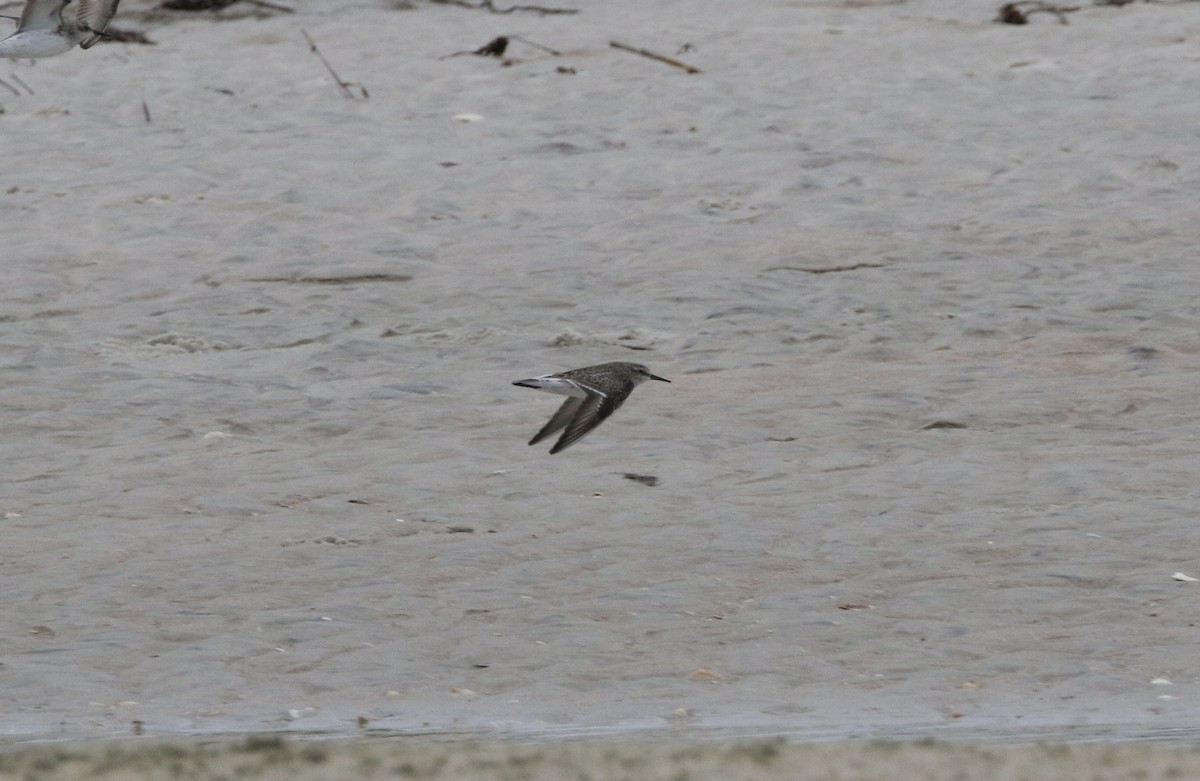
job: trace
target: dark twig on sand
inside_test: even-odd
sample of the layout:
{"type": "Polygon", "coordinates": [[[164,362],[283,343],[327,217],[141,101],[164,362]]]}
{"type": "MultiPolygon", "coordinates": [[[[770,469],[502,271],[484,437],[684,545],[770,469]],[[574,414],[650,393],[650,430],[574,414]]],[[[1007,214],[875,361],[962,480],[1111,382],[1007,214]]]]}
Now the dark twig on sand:
{"type": "Polygon", "coordinates": [[[1008,24],[1021,25],[1028,24],[1028,15],[1039,12],[1050,13],[1056,16],[1063,25],[1069,24],[1064,14],[1080,10],[1079,6],[1056,6],[1042,0],[1019,0],[1015,2],[1009,2],[1002,6],[995,21],[1008,24]]]}
{"type": "Polygon", "coordinates": [[[494,39],[483,46],[473,51],[472,53],[481,56],[493,56],[498,58],[503,56],[508,46],[508,38],[504,36],[499,36],[494,39]]]}
{"type": "Polygon", "coordinates": [[[496,8],[491,0],[481,0],[477,3],[472,3],[467,0],[433,0],[433,2],[473,9],[483,9],[495,14],[509,14],[518,11],[527,11],[537,13],[541,15],[569,15],[579,13],[576,9],[553,8],[534,5],[515,5],[504,9],[496,8]]]}
{"type": "Polygon", "coordinates": [[[163,0],[159,7],[169,10],[188,11],[220,10],[239,2],[246,2],[260,7],[285,13],[294,13],[294,9],[263,0],[163,0]]]}
{"type": "Polygon", "coordinates": [[[507,36],[512,40],[518,41],[530,46],[541,50],[553,56],[561,56],[561,52],[552,48],[542,45],[520,36],[514,35],[507,36]]]}
{"type": "Polygon", "coordinates": [[[138,43],[148,45],[156,44],[140,31],[115,28],[110,26],[105,29],[104,35],[100,40],[104,42],[138,43]]]}
{"type": "Polygon", "coordinates": [[[16,96],[20,96],[21,93],[14,87],[2,79],[0,79],[0,85],[9,90],[16,96]]]}
{"type": "Polygon", "coordinates": [[[837,266],[817,267],[775,266],[764,269],[765,272],[780,271],[795,271],[813,274],[819,274],[843,272],[871,268],[883,268],[884,264],[864,262],[854,264],[837,266]]]}
{"type": "Polygon", "coordinates": [[[147,104],[144,99],[142,102],[142,107],[144,115],[145,120],[148,124],[151,123],[151,115],[147,104]]]}
{"type": "Polygon", "coordinates": [[[285,13],[295,13],[294,9],[289,7],[269,2],[265,0],[242,0],[245,2],[265,8],[285,13]]]}
{"type": "Polygon", "coordinates": [[[16,74],[10,74],[10,78],[14,81],[30,95],[35,95],[34,91],[16,74]]]}
{"type": "Polygon", "coordinates": [[[237,1],[238,0],[164,0],[160,3],[160,7],[167,10],[188,11],[220,10],[237,1]]]}
{"type": "Polygon", "coordinates": [[[633,47],[614,41],[609,43],[611,47],[638,54],[642,56],[660,61],[684,70],[689,73],[703,73],[700,69],[686,64],[676,59],[663,55],[655,53],[645,49],[633,47]]]}
{"type": "Polygon", "coordinates": [[[329,62],[321,53],[315,43],[305,29],[301,29],[301,32],[310,47],[310,51],[318,57],[337,84],[344,96],[350,99],[368,99],[369,95],[365,87],[360,83],[354,83],[343,81],[329,62]],[[350,87],[357,87],[362,96],[356,96],[350,87]]]}
{"type": "Polygon", "coordinates": [[[553,49],[533,42],[518,36],[499,36],[477,49],[460,51],[445,55],[438,59],[444,59],[466,55],[490,56],[502,58],[507,50],[510,39],[522,42],[558,57],[561,53],[553,49]]]}

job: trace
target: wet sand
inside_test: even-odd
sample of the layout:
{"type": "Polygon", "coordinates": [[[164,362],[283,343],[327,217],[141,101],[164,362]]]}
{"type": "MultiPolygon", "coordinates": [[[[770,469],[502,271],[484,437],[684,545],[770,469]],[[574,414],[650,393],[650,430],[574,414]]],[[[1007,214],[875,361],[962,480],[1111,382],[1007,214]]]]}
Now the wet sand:
{"type": "Polygon", "coordinates": [[[576,16],[499,15],[439,4],[328,0],[282,15],[240,4],[218,18],[165,13],[125,0],[116,25],[142,29],[157,45],[107,44],[44,61],[3,63],[1,213],[6,279],[0,298],[1,479],[0,734],[18,740],[181,735],[289,731],[355,736],[360,719],[378,730],[523,739],[689,730],[829,739],[1195,740],[1200,723],[1197,623],[1198,543],[1200,311],[1196,295],[1200,3],[1092,7],[1018,27],[993,23],[994,2],[587,2],[576,16]],[[613,360],[637,360],[673,382],[642,389],[594,434],[557,456],[524,444],[552,413],[556,400],[510,385],[514,379],[613,360]],[[511,44],[512,62],[446,53],[478,48],[499,34],[518,34],[562,53],[511,44]],[[614,40],[675,56],[703,70],[694,74],[608,46],[614,40]],[[303,30],[351,88],[346,98],[303,38],[303,30]]]}
{"type": "Polygon", "coordinates": [[[880,778],[917,781],[971,781],[989,779],[1075,778],[1150,781],[1200,776],[1200,752],[1144,745],[1104,745],[979,747],[936,743],[848,743],[798,746],[779,741],[683,746],[625,743],[537,745],[427,744],[387,741],[282,742],[279,738],[255,737],[228,743],[168,742],[56,745],[0,751],[0,776],[61,779],[161,779],[169,775],[201,781],[236,778],[297,780],[340,778],[486,779],[520,781],[623,778],[716,781],[744,778],[822,780],[880,778]]]}

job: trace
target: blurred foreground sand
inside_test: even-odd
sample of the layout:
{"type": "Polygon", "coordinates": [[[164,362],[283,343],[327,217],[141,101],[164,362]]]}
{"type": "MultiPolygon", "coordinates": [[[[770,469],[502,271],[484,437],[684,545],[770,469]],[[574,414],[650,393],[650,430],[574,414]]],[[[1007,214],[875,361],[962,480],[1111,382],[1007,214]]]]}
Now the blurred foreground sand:
{"type": "Polygon", "coordinates": [[[882,742],[791,745],[779,740],[686,747],[668,744],[604,743],[529,746],[469,743],[426,744],[380,740],[289,742],[267,736],[233,743],[167,742],[45,745],[0,752],[0,777],[128,781],[186,778],[197,781],[237,778],[298,781],[325,779],[378,779],[411,778],[439,781],[487,779],[491,781],[568,781],[572,779],[686,779],[690,781],[888,779],[899,781],[953,781],[1074,779],[1147,781],[1200,778],[1200,752],[1147,745],[1105,745],[976,747],[934,742],[907,744],[882,742]]]}

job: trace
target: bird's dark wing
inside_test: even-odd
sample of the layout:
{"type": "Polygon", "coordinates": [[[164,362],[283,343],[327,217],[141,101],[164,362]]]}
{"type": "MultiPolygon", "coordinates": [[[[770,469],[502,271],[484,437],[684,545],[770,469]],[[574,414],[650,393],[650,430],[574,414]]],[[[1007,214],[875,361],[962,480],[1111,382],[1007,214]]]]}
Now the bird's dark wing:
{"type": "Polygon", "coordinates": [[[89,28],[94,34],[80,43],[81,48],[88,49],[98,41],[116,12],[120,0],[78,0],[78,6],[76,10],[76,17],[79,23],[89,28]]]}
{"type": "Polygon", "coordinates": [[[533,445],[552,434],[567,426],[586,399],[578,397],[569,397],[563,403],[544,427],[529,441],[528,445],[533,445]]]}
{"type": "Polygon", "coordinates": [[[591,393],[582,401],[563,434],[549,453],[553,454],[565,449],[589,433],[614,412],[623,402],[629,393],[615,393],[611,394],[591,393]]]}

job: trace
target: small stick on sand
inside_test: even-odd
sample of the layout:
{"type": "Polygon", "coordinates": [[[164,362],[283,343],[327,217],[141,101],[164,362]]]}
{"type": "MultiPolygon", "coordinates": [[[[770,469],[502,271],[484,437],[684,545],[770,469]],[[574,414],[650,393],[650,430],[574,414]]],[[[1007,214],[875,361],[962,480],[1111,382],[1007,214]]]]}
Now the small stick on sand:
{"type": "Polygon", "coordinates": [[[553,56],[560,56],[561,52],[514,35],[515,36],[499,36],[478,49],[469,51],[459,51],[440,57],[439,60],[466,55],[492,56],[502,59],[508,47],[509,40],[516,40],[549,53],[553,56]]]}
{"type": "Polygon", "coordinates": [[[361,92],[362,99],[370,98],[366,89],[361,83],[352,83],[342,80],[332,66],[321,53],[315,43],[309,35],[306,30],[302,29],[300,31],[310,46],[310,51],[316,55],[324,65],[339,87],[345,96],[350,99],[357,99],[350,87],[356,85],[361,92]]]}
{"type": "Polygon", "coordinates": [[[13,73],[15,74],[10,74],[11,78],[30,95],[36,94],[17,74],[13,73]]]}
{"type": "Polygon", "coordinates": [[[561,56],[561,52],[546,46],[537,43],[517,35],[509,35],[508,37],[514,40],[519,41],[528,45],[546,52],[553,56],[561,56]]]}
{"type": "Polygon", "coordinates": [[[507,48],[508,42],[508,38],[504,36],[499,36],[478,49],[459,51],[440,57],[439,60],[466,55],[493,56],[498,58],[502,57],[507,48]]]}
{"type": "MultiPolygon", "coordinates": [[[[219,11],[240,1],[238,0],[163,0],[159,7],[170,10],[189,11],[203,11],[212,10],[219,11]]],[[[264,0],[244,0],[257,6],[286,13],[294,13],[294,9],[268,2],[264,0]]]]}
{"type": "Polygon", "coordinates": [[[806,267],[784,266],[775,266],[764,269],[765,272],[778,271],[795,271],[813,274],[820,274],[841,272],[857,270],[867,268],[883,268],[884,264],[862,262],[850,265],[823,267],[806,267]]]}
{"type": "Polygon", "coordinates": [[[518,11],[530,11],[545,15],[562,14],[567,15],[579,13],[576,9],[565,9],[531,5],[515,5],[505,9],[499,9],[494,6],[492,0],[482,0],[477,4],[473,4],[464,0],[432,0],[441,4],[454,5],[471,9],[484,9],[496,14],[508,14],[518,11]]]}
{"type": "Polygon", "coordinates": [[[1033,13],[1042,12],[1054,14],[1063,25],[1069,24],[1065,14],[1080,10],[1079,6],[1056,6],[1042,0],[1018,0],[1014,2],[1009,2],[1002,6],[995,21],[1008,24],[1023,25],[1028,23],[1028,16],[1033,13]],[[1027,6],[1025,9],[1020,6],[1027,6]]]}
{"type": "Polygon", "coordinates": [[[145,120],[148,124],[152,122],[148,106],[145,100],[142,100],[142,106],[145,120]]]}
{"type": "Polygon", "coordinates": [[[629,46],[618,42],[613,41],[609,43],[611,47],[638,54],[642,56],[657,60],[682,69],[689,73],[703,73],[700,69],[686,64],[676,59],[652,52],[648,50],[629,46]]]}
{"type": "Polygon", "coordinates": [[[6,82],[2,79],[0,79],[0,85],[1,85],[11,91],[15,96],[20,96],[20,92],[14,87],[6,82]]]}
{"type": "Polygon", "coordinates": [[[106,28],[103,37],[100,39],[105,42],[115,42],[136,43],[148,45],[154,45],[154,42],[149,39],[143,32],[134,30],[120,29],[110,25],[106,28]]]}
{"type": "Polygon", "coordinates": [[[272,3],[265,0],[244,0],[244,1],[261,7],[286,13],[294,13],[294,9],[292,8],[272,3]]]}

